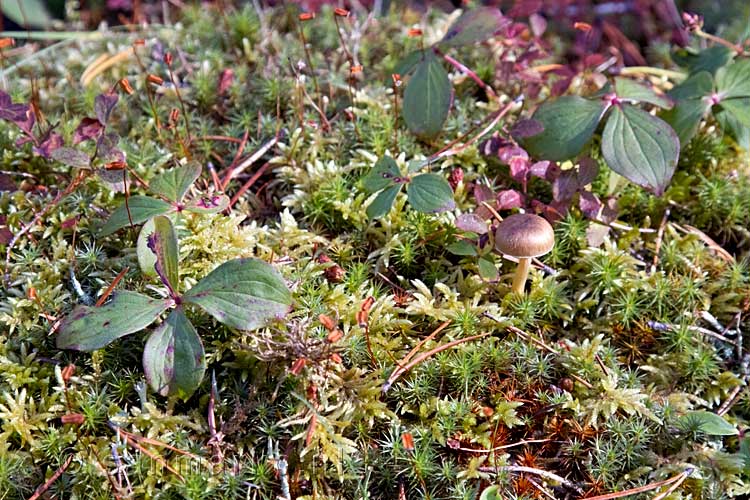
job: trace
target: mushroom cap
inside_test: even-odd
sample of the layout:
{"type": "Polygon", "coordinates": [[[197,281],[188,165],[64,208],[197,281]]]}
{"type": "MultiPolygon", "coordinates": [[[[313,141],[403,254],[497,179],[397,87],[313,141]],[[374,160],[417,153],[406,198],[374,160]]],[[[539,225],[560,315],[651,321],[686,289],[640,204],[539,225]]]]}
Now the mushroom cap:
{"type": "Polygon", "coordinates": [[[495,235],[495,248],[501,253],[519,258],[529,258],[538,257],[551,251],[554,245],[554,232],[552,226],[543,218],[535,214],[519,213],[506,218],[498,225],[495,235]]]}

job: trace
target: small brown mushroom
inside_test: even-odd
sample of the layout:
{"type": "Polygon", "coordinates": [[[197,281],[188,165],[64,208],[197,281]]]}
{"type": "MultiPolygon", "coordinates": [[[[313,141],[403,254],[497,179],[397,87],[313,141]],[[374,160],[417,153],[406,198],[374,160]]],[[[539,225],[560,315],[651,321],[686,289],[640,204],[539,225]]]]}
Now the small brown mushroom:
{"type": "Polygon", "coordinates": [[[523,213],[509,216],[498,225],[495,235],[495,248],[501,253],[519,258],[518,266],[514,277],[512,287],[513,292],[523,294],[531,259],[547,254],[554,247],[554,231],[550,224],[543,218],[537,215],[523,213]]]}

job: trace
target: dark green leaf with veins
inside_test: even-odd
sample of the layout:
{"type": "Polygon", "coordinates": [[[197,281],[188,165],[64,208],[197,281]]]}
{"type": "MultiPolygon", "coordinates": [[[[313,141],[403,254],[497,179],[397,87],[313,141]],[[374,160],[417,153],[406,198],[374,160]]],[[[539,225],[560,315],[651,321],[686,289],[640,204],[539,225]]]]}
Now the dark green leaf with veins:
{"type": "Polygon", "coordinates": [[[601,100],[591,100],[576,96],[565,96],[543,104],[534,112],[533,119],[541,123],[544,128],[542,133],[522,140],[524,147],[535,157],[548,160],[560,161],[572,158],[579,154],[592,137],[602,116],[607,108],[601,100]]]}
{"type": "Polygon", "coordinates": [[[683,67],[687,67],[691,75],[703,71],[707,71],[712,75],[720,68],[726,65],[734,57],[734,52],[728,48],[720,45],[716,45],[696,53],[692,52],[689,49],[682,49],[677,51],[673,54],[673,58],[676,64],[683,67]]]}
{"type": "Polygon", "coordinates": [[[155,299],[135,292],[123,291],[114,293],[111,301],[100,307],[78,306],[68,315],[61,325],[56,341],[58,348],[85,351],[100,349],[120,337],[140,331],[155,321],[161,313],[167,309],[174,302],[170,299],[155,299]]]}
{"type": "Polygon", "coordinates": [[[702,120],[711,107],[710,97],[713,91],[713,78],[708,72],[702,71],[692,76],[679,85],[673,88],[668,94],[676,101],[676,105],[671,109],[661,114],[662,119],[669,123],[678,135],[681,145],[686,145],[696,133],[702,120]]]}
{"type": "Polygon", "coordinates": [[[389,187],[380,192],[375,198],[371,204],[367,206],[366,213],[369,219],[373,219],[381,217],[387,214],[390,210],[395,200],[403,185],[400,184],[389,187]]]}
{"type": "Polygon", "coordinates": [[[510,23],[509,19],[502,15],[499,9],[492,7],[482,7],[466,11],[452,24],[439,44],[446,47],[455,47],[473,44],[489,39],[498,31],[510,23]]]}
{"type": "Polygon", "coordinates": [[[268,319],[284,317],[291,302],[291,295],[282,278],[270,265],[259,260],[246,258],[228,261],[218,267],[201,280],[183,296],[183,300],[201,307],[220,322],[234,328],[245,330],[250,330],[264,325],[268,319]]]}
{"type": "Polygon", "coordinates": [[[736,141],[739,146],[746,150],[750,150],[750,128],[742,124],[733,114],[728,111],[719,109],[715,114],[717,120],[726,134],[736,141]]]}
{"type": "Polygon", "coordinates": [[[99,232],[99,236],[105,236],[113,233],[122,228],[129,226],[132,223],[128,216],[128,207],[133,224],[140,224],[157,215],[165,214],[173,209],[172,205],[162,200],[144,196],[137,195],[129,197],[127,205],[124,203],[115,210],[99,232]]]}
{"type": "Polygon", "coordinates": [[[174,202],[179,202],[183,197],[193,183],[197,180],[201,173],[202,168],[200,164],[196,162],[190,162],[183,166],[168,170],[153,179],[149,186],[149,190],[154,193],[162,196],[174,202]]]}
{"type": "Polygon", "coordinates": [[[164,396],[175,395],[186,400],[198,387],[203,378],[206,368],[205,354],[202,343],[194,327],[185,315],[181,306],[172,311],[165,321],[151,333],[145,345],[143,355],[143,366],[147,381],[154,391],[164,396]]]}
{"type": "Polygon", "coordinates": [[[454,209],[455,205],[452,189],[446,180],[442,177],[435,174],[427,173],[418,175],[411,179],[407,186],[407,193],[409,202],[413,208],[421,212],[430,213],[436,213],[454,209]]]}
{"type": "Polygon", "coordinates": [[[179,272],[178,267],[178,260],[179,254],[177,238],[175,231],[169,218],[161,215],[153,218],[153,224],[154,230],[148,237],[148,248],[153,254],[155,258],[154,268],[164,284],[170,291],[173,296],[177,296],[177,290],[179,282],[178,276],[179,272]]]}
{"type": "Polygon", "coordinates": [[[750,59],[741,59],[719,69],[716,74],[716,81],[717,91],[722,101],[728,99],[750,97],[750,59]]]}
{"type": "MultiPolygon", "coordinates": [[[[422,50],[418,50],[411,52],[397,63],[392,72],[392,74],[396,74],[402,77],[410,75],[416,67],[418,63],[422,61],[425,57],[426,51],[422,50]]],[[[392,84],[392,80],[389,76],[389,84],[392,84]]]]}
{"type": "Polygon", "coordinates": [[[673,175],[679,155],[679,139],[668,123],[636,107],[625,104],[621,106],[614,106],[602,135],[602,154],[609,167],[629,180],[659,195],[663,194],[673,175]]]}
{"type": "Polygon", "coordinates": [[[367,191],[372,193],[383,189],[394,184],[394,179],[400,176],[400,172],[394,159],[388,156],[383,156],[378,160],[370,171],[363,179],[363,186],[367,191]]]}
{"type": "Polygon", "coordinates": [[[402,114],[409,129],[418,136],[425,138],[430,138],[439,134],[447,117],[450,107],[452,90],[449,78],[441,63],[433,53],[427,52],[424,58],[419,62],[413,75],[408,82],[404,95],[402,110],[402,114]]]}

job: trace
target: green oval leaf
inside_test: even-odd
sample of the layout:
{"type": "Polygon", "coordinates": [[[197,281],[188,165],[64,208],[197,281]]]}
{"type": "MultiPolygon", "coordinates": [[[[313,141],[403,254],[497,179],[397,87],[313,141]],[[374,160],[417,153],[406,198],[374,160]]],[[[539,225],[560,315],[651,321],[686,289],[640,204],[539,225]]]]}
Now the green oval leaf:
{"type": "Polygon", "coordinates": [[[487,255],[479,258],[478,261],[478,265],[479,273],[482,278],[487,281],[495,281],[498,277],[498,272],[496,264],[492,256],[487,255]]]}
{"type": "Polygon", "coordinates": [[[671,109],[661,114],[662,118],[675,130],[682,146],[686,145],[694,136],[698,129],[701,121],[710,108],[710,102],[705,98],[713,92],[713,79],[708,72],[702,71],[692,76],[679,85],[673,88],[669,93],[671,97],[677,100],[677,104],[671,109]]]}
{"type": "Polygon", "coordinates": [[[199,282],[183,296],[184,301],[197,305],[213,316],[220,322],[234,328],[245,330],[250,330],[262,326],[268,319],[284,317],[291,302],[291,295],[282,278],[269,264],[256,259],[245,258],[228,261],[215,269],[199,282]]]}
{"type": "Polygon", "coordinates": [[[430,213],[436,213],[454,209],[455,205],[452,189],[446,180],[437,174],[427,173],[413,177],[407,186],[407,194],[409,202],[413,208],[421,212],[430,213]]]}
{"type": "Polygon", "coordinates": [[[491,485],[483,490],[478,500],[503,500],[503,497],[500,491],[500,485],[491,485]]]}
{"type": "Polygon", "coordinates": [[[150,220],[153,222],[153,231],[147,237],[147,247],[155,257],[154,268],[156,273],[171,292],[174,297],[177,293],[179,281],[179,277],[178,260],[179,254],[177,238],[174,228],[169,218],[163,215],[159,215],[150,220]]]}
{"type": "Polygon", "coordinates": [[[370,205],[367,207],[366,212],[368,218],[373,219],[381,217],[387,214],[390,210],[396,197],[402,188],[402,184],[398,184],[387,188],[378,194],[370,205]]]}
{"type": "Polygon", "coordinates": [[[718,436],[736,435],[740,433],[737,428],[728,422],[722,417],[714,413],[706,411],[692,411],[679,418],[682,420],[689,420],[692,425],[698,424],[701,431],[709,435],[718,436]]]}
{"type": "Polygon", "coordinates": [[[706,71],[713,75],[720,68],[726,65],[734,56],[734,52],[726,46],[716,45],[696,53],[693,49],[681,49],[674,52],[672,57],[677,65],[688,68],[690,74],[706,71]]]}
{"type": "Polygon", "coordinates": [[[750,97],[750,59],[740,59],[727,66],[720,68],[716,73],[716,80],[717,90],[723,99],[730,99],[744,97],[750,97]]]}
{"type": "Polygon", "coordinates": [[[607,121],[602,137],[602,154],[610,168],[632,182],[652,191],[657,195],[662,195],[670,181],[676,167],[680,149],[678,137],[669,125],[662,120],[638,108],[626,104],[621,106],[615,106],[607,121]]]}
{"type": "Polygon", "coordinates": [[[431,138],[440,133],[449,111],[451,100],[451,84],[447,73],[440,62],[433,53],[428,52],[423,59],[417,66],[415,72],[408,82],[403,98],[402,115],[409,129],[415,134],[424,138],[431,138]]]}
{"type": "Polygon", "coordinates": [[[534,157],[547,160],[560,161],[572,158],[580,153],[596,131],[597,126],[607,108],[601,100],[593,100],[585,99],[579,96],[564,96],[553,101],[545,102],[534,113],[532,119],[542,124],[544,128],[543,132],[522,141],[523,145],[534,157]]]}
{"type": "MultiPolygon", "coordinates": [[[[410,75],[419,62],[424,59],[426,52],[423,50],[417,50],[411,52],[397,63],[390,74],[397,74],[403,77],[410,75]]],[[[392,79],[389,75],[387,79],[388,86],[392,86],[392,79]]]]}
{"type": "Polygon", "coordinates": [[[3,15],[22,27],[44,28],[48,26],[52,23],[52,18],[47,9],[43,0],[4,0],[0,5],[3,15]]]}
{"type": "Polygon", "coordinates": [[[154,193],[165,197],[174,202],[179,202],[193,183],[197,180],[201,173],[202,169],[201,165],[196,162],[190,162],[185,165],[168,170],[157,176],[152,180],[149,186],[149,190],[154,193]]]}
{"type": "Polygon", "coordinates": [[[733,114],[725,110],[720,110],[714,115],[726,134],[736,141],[739,146],[746,150],[750,150],[750,129],[738,120],[736,118],[733,114]]]}
{"type": "Polygon", "coordinates": [[[382,156],[375,164],[368,174],[362,180],[364,189],[372,193],[379,191],[394,184],[394,179],[401,175],[397,165],[394,159],[388,156],[382,156]]]}
{"type": "Polygon", "coordinates": [[[155,299],[135,292],[123,291],[114,293],[112,300],[100,307],[78,306],[70,313],[62,323],[56,340],[57,348],[84,351],[90,351],[102,348],[118,338],[142,330],[155,321],[159,315],[174,302],[170,299],[155,299]]]}
{"type": "Polygon", "coordinates": [[[165,214],[172,209],[172,205],[162,200],[140,195],[135,195],[128,198],[127,209],[125,203],[114,210],[110,217],[100,230],[98,236],[105,236],[113,233],[120,229],[130,225],[128,214],[129,209],[133,224],[140,224],[157,215],[165,214]]]}
{"type": "Polygon", "coordinates": [[[750,98],[734,98],[730,99],[726,99],[721,101],[720,105],[721,109],[729,113],[741,124],[745,127],[750,127],[750,98]]]}
{"type": "Polygon", "coordinates": [[[180,306],[174,310],[161,325],[152,332],[145,345],[143,355],[143,366],[146,378],[153,390],[164,396],[170,396],[174,395],[183,399],[188,399],[201,383],[206,369],[206,363],[203,345],[194,327],[185,315],[180,306]]]}
{"type": "Polygon", "coordinates": [[[448,47],[455,47],[477,43],[489,39],[498,31],[510,23],[510,20],[504,16],[499,9],[492,7],[481,7],[463,12],[457,20],[450,27],[443,38],[439,43],[443,46],[448,47]]]}
{"type": "Polygon", "coordinates": [[[668,97],[657,93],[651,88],[642,83],[633,80],[629,78],[621,77],[615,77],[615,84],[616,94],[619,98],[636,102],[645,102],[662,108],[669,109],[674,105],[673,101],[668,97]]]}
{"type": "Polygon", "coordinates": [[[447,246],[446,250],[447,249],[451,254],[461,256],[474,256],[478,255],[476,245],[469,241],[463,240],[459,240],[447,246]]]}

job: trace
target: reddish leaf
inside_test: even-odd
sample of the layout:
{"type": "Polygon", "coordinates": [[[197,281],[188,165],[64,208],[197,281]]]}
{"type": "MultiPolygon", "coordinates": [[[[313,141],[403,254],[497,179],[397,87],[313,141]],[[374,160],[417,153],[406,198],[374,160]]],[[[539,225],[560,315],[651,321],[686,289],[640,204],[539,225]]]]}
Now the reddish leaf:
{"type": "Polygon", "coordinates": [[[565,202],[570,200],[578,189],[578,183],[575,172],[570,170],[562,171],[560,176],[553,182],[553,199],[558,202],[565,202]]]}
{"type": "Polygon", "coordinates": [[[109,92],[98,95],[95,99],[95,106],[94,104],[95,113],[98,119],[102,124],[106,124],[108,121],[111,113],[118,101],[119,97],[118,95],[112,92],[109,92]]]}
{"type": "Polygon", "coordinates": [[[76,145],[84,141],[94,139],[100,136],[104,128],[103,124],[97,118],[84,117],[74,133],[73,144],[76,145]]]}
{"type": "Polygon", "coordinates": [[[234,81],[234,73],[232,69],[227,68],[222,71],[220,75],[218,87],[218,94],[223,95],[227,92],[232,85],[234,81]]]}
{"type": "Polygon", "coordinates": [[[0,245],[8,245],[13,238],[13,233],[9,229],[6,224],[6,216],[0,214],[0,245]]]}
{"type": "Polygon", "coordinates": [[[586,191],[581,191],[579,197],[579,206],[583,214],[588,218],[593,219],[597,219],[603,206],[599,199],[593,193],[586,191]]]}
{"type": "Polygon", "coordinates": [[[560,175],[560,168],[556,163],[544,160],[537,162],[531,165],[529,172],[531,175],[552,182],[560,175]]]}
{"type": "Polygon", "coordinates": [[[515,190],[502,190],[497,195],[497,205],[498,209],[510,209],[523,207],[525,204],[525,198],[523,194],[515,190]]]}
{"type": "Polygon", "coordinates": [[[584,157],[579,161],[578,176],[578,182],[580,186],[585,186],[592,183],[597,177],[599,169],[598,163],[590,157],[584,157]]]}
{"type": "Polygon", "coordinates": [[[18,188],[17,186],[10,176],[6,174],[0,174],[0,192],[6,191],[9,192],[15,192],[18,188]]]}
{"type": "Polygon", "coordinates": [[[52,153],[57,150],[63,146],[63,139],[61,135],[55,132],[50,132],[46,138],[42,141],[38,148],[37,146],[32,147],[33,152],[47,159],[51,158],[52,153]]]}
{"type": "Polygon", "coordinates": [[[531,119],[518,120],[511,130],[511,134],[513,138],[520,139],[537,135],[543,132],[544,130],[542,123],[537,120],[531,119]]]}
{"type": "Polygon", "coordinates": [[[522,183],[525,187],[530,166],[530,164],[528,157],[518,156],[514,156],[509,159],[508,163],[511,177],[518,182],[522,183]]]}

